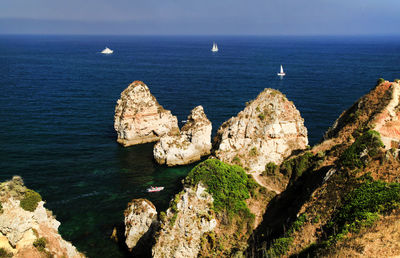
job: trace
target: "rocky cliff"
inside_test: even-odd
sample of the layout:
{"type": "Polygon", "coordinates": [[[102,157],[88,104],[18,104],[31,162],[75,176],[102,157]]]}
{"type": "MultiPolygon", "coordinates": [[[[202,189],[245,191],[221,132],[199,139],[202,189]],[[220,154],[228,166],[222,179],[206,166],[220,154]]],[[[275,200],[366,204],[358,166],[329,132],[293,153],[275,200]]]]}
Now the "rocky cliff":
{"type": "Polygon", "coordinates": [[[161,228],[156,237],[156,243],[152,250],[153,257],[197,257],[201,247],[201,240],[205,233],[212,231],[216,226],[217,222],[214,217],[214,213],[212,209],[213,199],[202,184],[198,184],[194,187],[186,187],[183,191],[176,195],[169,208],[166,212],[161,214],[161,228]]]}
{"type": "Polygon", "coordinates": [[[11,254],[15,257],[83,257],[85,256],[78,252],[72,244],[62,239],[58,232],[58,228],[60,224],[52,215],[50,211],[44,208],[44,204],[39,194],[25,187],[21,178],[16,176],[10,181],[4,182],[0,184],[0,248],[4,252],[11,254]]]}
{"type": "Polygon", "coordinates": [[[124,218],[125,226],[125,235],[126,239],[125,242],[129,249],[131,249],[135,247],[139,240],[146,241],[151,241],[152,234],[158,225],[157,216],[157,212],[155,206],[149,201],[145,199],[134,199],[128,204],[128,208],[124,211],[125,219],[124,218]]]}
{"type": "Polygon", "coordinates": [[[400,216],[400,177],[399,141],[397,120],[399,109],[398,83],[379,80],[376,86],[341,115],[325,135],[325,140],[311,149],[284,161],[278,169],[280,172],[292,174],[287,188],[269,203],[262,223],[255,232],[251,246],[248,250],[248,256],[263,257],[295,256],[306,257],[370,257],[399,255],[400,246],[393,243],[398,243],[398,236],[396,230],[400,216]]]}
{"type": "Polygon", "coordinates": [[[160,164],[165,164],[169,166],[189,164],[200,159],[202,156],[210,154],[211,146],[211,139],[212,123],[207,119],[202,106],[196,106],[191,112],[184,126],[183,126],[179,135],[175,134],[168,134],[161,137],[159,142],[154,147],[153,153],[156,161],[160,164]]]}
{"type": "Polygon", "coordinates": [[[250,172],[254,172],[259,173],[265,170],[265,165],[270,162],[280,163],[294,151],[306,148],[308,143],[307,130],[304,125],[304,121],[293,103],[287,99],[285,95],[278,91],[273,89],[266,89],[252,101],[246,105],[245,109],[221,125],[214,140],[214,147],[216,157],[225,162],[240,165],[250,172]]]}
{"type": "Polygon", "coordinates": [[[161,228],[156,235],[156,243],[152,249],[154,257],[213,257],[217,256],[230,257],[240,254],[247,246],[247,241],[253,229],[260,223],[262,215],[268,202],[273,195],[257,184],[241,167],[224,163],[214,158],[210,158],[195,167],[184,180],[184,190],[177,194],[171,202],[168,211],[160,213],[161,223],[161,228]]]}
{"type": "Polygon", "coordinates": [[[121,97],[117,102],[115,109],[114,123],[114,127],[118,135],[117,141],[121,144],[125,146],[157,141],[163,135],[170,133],[179,133],[177,118],[171,114],[170,110],[165,110],[157,101],[155,97],[150,92],[149,88],[142,81],[134,81],[121,93],[121,97]]]}

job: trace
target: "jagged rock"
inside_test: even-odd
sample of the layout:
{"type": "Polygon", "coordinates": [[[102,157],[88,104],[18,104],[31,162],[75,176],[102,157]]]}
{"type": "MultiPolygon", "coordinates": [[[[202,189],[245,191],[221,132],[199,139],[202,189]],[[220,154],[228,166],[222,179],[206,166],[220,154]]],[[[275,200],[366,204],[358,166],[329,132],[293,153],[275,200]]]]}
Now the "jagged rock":
{"type": "Polygon", "coordinates": [[[213,230],[217,224],[213,210],[211,209],[213,202],[212,196],[208,193],[203,185],[200,183],[195,187],[187,187],[175,197],[172,207],[167,210],[164,219],[162,216],[161,228],[157,235],[156,242],[152,250],[153,257],[197,257],[201,247],[201,239],[204,234],[213,230]]]}
{"type": "Polygon", "coordinates": [[[293,103],[286,98],[281,92],[271,89],[266,89],[258,95],[256,99],[250,102],[243,111],[239,112],[237,116],[230,119],[224,123],[220,127],[214,140],[215,155],[221,160],[228,163],[241,165],[247,170],[251,172],[262,172],[268,162],[273,162],[279,164],[295,150],[304,149],[308,145],[307,131],[303,119],[293,103]]]}
{"type": "Polygon", "coordinates": [[[0,199],[2,210],[0,213],[0,246],[9,252],[13,253],[15,257],[33,257],[35,253],[40,253],[32,244],[37,239],[42,237],[46,239],[46,249],[49,254],[56,257],[84,257],[84,255],[78,252],[72,244],[66,241],[59,235],[58,230],[60,223],[52,216],[51,212],[44,207],[44,201],[39,201],[35,210],[31,211],[25,210],[20,206],[20,202],[24,197],[28,189],[24,186],[21,178],[17,176],[10,181],[4,182],[0,184],[0,199]]]}
{"type": "Polygon", "coordinates": [[[160,164],[165,164],[169,166],[189,164],[200,159],[203,156],[210,154],[211,148],[211,139],[212,123],[207,119],[202,106],[198,106],[193,109],[188,117],[186,124],[183,126],[179,135],[173,135],[169,134],[161,137],[159,142],[154,147],[153,152],[155,160],[160,164]]]}
{"type": "Polygon", "coordinates": [[[128,207],[125,211],[124,216],[125,214],[125,235],[126,239],[125,242],[129,249],[134,248],[140,239],[144,238],[148,239],[152,235],[153,231],[158,224],[157,219],[157,212],[155,206],[149,201],[145,199],[133,199],[128,205],[128,207]]]}
{"type": "Polygon", "coordinates": [[[118,135],[117,141],[121,144],[125,146],[157,141],[159,137],[168,133],[178,133],[179,130],[177,118],[171,114],[170,110],[165,110],[157,101],[155,97],[151,94],[149,89],[142,81],[134,81],[121,93],[121,97],[117,102],[115,109],[114,123],[114,127],[118,135]]]}

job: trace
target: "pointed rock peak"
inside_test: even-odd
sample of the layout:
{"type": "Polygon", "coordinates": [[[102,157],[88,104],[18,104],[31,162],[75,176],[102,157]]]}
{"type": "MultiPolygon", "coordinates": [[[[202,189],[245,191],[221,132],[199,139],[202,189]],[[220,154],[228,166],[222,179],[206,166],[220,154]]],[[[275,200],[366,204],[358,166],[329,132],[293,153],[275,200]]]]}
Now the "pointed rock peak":
{"type": "Polygon", "coordinates": [[[121,97],[117,102],[115,109],[114,123],[114,127],[118,135],[118,142],[125,146],[157,141],[163,135],[170,133],[178,133],[179,131],[178,122],[176,117],[172,115],[170,111],[165,109],[158,103],[156,99],[151,93],[148,87],[142,81],[134,81],[121,93],[121,97]]]}
{"type": "Polygon", "coordinates": [[[221,160],[228,163],[240,165],[250,172],[261,173],[268,162],[273,162],[279,164],[295,150],[304,149],[308,145],[307,131],[303,119],[293,103],[286,98],[280,91],[272,89],[265,89],[253,100],[246,103],[245,109],[221,125],[214,140],[214,147],[215,155],[221,160]]]}
{"type": "Polygon", "coordinates": [[[155,160],[160,164],[164,164],[171,166],[189,164],[199,160],[204,156],[210,154],[211,148],[211,137],[212,125],[205,114],[202,106],[198,106],[193,109],[188,117],[186,124],[182,128],[180,134],[170,134],[162,136],[159,142],[154,146],[153,153],[155,160]]]}

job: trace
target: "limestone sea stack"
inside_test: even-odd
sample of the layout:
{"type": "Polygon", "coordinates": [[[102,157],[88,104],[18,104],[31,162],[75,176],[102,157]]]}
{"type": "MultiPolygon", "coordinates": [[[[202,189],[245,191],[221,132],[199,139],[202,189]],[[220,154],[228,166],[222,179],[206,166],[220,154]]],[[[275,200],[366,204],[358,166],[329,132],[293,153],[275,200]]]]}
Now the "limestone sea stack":
{"type": "Polygon", "coordinates": [[[180,134],[168,134],[161,137],[159,142],[154,147],[153,152],[155,160],[160,164],[165,164],[169,166],[189,164],[196,161],[200,160],[202,156],[210,154],[211,148],[211,137],[212,125],[205,114],[202,106],[198,106],[193,109],[188,117],[186,124],[182,128],[180,134]]]}
{"type": "Polygon", "coordinates": [[[303,119],[293,103],[287,99],[285,95],[278,91],[273,89],[266,89],[252,101],[246,104],[245,109],[221,125],[214,140],[214,148],[216,157],[225,162],[240,165],[249,172],[254,172],[258,173],[263,172],[267,163],[272,162],[279,164],[295,150],[305,149],[308,143],[307,132],[303,119]]]}
{"type": "Polygon", "coordinates": [[[158,103],[156,99],[151,93],[147,85],[140,81],[134,81],[121,93],[121,97],[117,102],[115,109],[114,127],[118,135],[117,141],[124,146],[128,146],[138,144],[157,141],[163,135],[170,133],[179,133],[178,121],[176,117],[172,115],[170,111],[165,109],[158,103]]]}
{"type": "Polygon", "coordinates": [[[38,193],[25,187],[22,178],[18,176],[14,176],[12,180],[4,182],[0,184],[0,248],[2,248],[2,257],[84,257],[71,243],[64,240],[58,232],[58,228],[61,223],[55,219],[51,212],[44,207],[44,202],[38,193]]]}
{"type": "Polygon", "coordinates": [[[157,212],[155,206],[149,201],[145,199],[134,199],[128,204],[128,208],[126,209],[124,214],[125,216],[125,235],[126,239],[125,242],[129,249],[131,249],[135,247],[139,240],[143,239],[144,242],[150,239],[158,223],[157,220],[157,212]]]}

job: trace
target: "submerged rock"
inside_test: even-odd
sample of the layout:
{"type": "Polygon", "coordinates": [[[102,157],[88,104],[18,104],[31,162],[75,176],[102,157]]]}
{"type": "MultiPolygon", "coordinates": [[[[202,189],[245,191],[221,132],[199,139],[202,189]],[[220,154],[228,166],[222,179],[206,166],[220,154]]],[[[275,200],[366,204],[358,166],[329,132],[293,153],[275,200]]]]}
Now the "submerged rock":
{"type": "Polygon", "coordinates": [[[188,164],[201,159],[201,157],[210,154],[211,148],[211,137],[212,125],[205,114],[202,106],[198,106],[193,109],[188,117],[186,124],[182,128],[180,134],[175,135],[171,134],[165,135],[161,137],[159,142],[154,147],[153,152],[155,160],[160,164],[165,164],[169,166],[188,164]]]}
{"type": "Polygon", "coordinates": [[[278,91],[273,89],[265,89],[239,113],[221,125],[214,140],[214,147],[216,157],[225,162],[240,165],[250,172],[262,172],[268,162],[273,162],[279,164],[295,150],[305,149],[308,143],[307,132],[303,119],[293,103],[287,99],[285,95],[278,91]]]}
{"type": "Polygon", "coordinates": [[[166,214],[162,214],[161,219],[161,228],[157,234],[156,242],[152,250],[153,257],[197,257],[201,247],[201,239],[205,233],[213,230],[217,226],[217,221],[214,217],[214,213],[211,207],[213,206],[213,197],[208,193],[203,185],[200,183],[193,187],[185,187],[183,191],[176,195],[172,203],[172,207],[167,210],[166,214]]]}
{"type": "Polygon", "coordinates": [[[129,249],[131,249],[135,247],[139,240],[143,239],[145,240],[149,240],[154,230],[158,223],[157,220],[157,212],[155,206],[149,201],[145,199],[133,199],[128,205],[128,207],[125,211],[124,216],[125,214],[125,235],[126,239],[125,242],[129,249]]]}
{"type": "Polygon", "coordinates": [[[171,114],[170,110],[165,110],[157,101],[155,97],[151,94],[149,89],[142,81],[134,81],[121,93],[121,97],[117,102],[115,109],[114,123],[114,127],[118,135],[117,141],[121,144],[125,146],[157,141],[161,136],[170,133],[179,133],[179,130],[177,118],[171,114]]]}
{"type": "Polygon", "coordinates": [[[0,214],[0,247],[11,253],[16,257],[46,257],[50,256],[59,257],[84,257],[71,243],[66,241],[59,235],[58,230],[60,223],[53,217],[51,212],[44,207],[44,203],[39,194],[25,187],[21,178],[16,176],[10,181],[4,182],[0,184],[0,201],[1,205],[0,214]],[[33,247],[35,241],[40,241],[45,244],[43,249],[33,247]]]}

